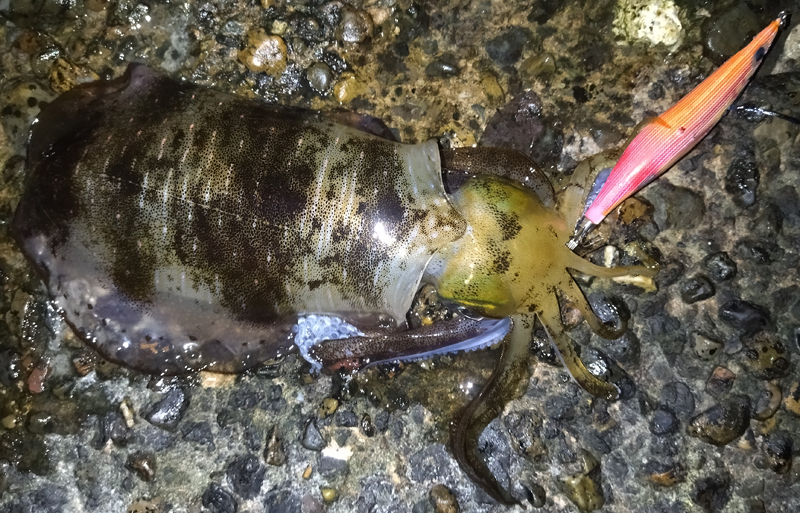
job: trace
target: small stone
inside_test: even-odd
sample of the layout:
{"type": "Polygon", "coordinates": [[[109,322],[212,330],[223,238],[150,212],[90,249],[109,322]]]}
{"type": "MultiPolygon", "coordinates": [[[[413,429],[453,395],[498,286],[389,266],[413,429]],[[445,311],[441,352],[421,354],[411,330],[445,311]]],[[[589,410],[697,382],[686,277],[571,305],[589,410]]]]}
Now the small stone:
{"type": "Polygon", "coordinates": [[[333,87],[333,93],[335,98],[341,103],[347,103],[351,101],[360,94],[362,93],[363,88],[363,84],[357,80],[354,74],[350,72],[346,72],[341,74],[340,78],[333,87]]]}
{"type": "Polygon", "coordinates": [[[746,155],[734,159],[728,169],[725,181],[725,190],[731,195],[733,200],[736,205],[742,208],[748,207],[754,204],[756,200],[756,190],[758,186],[760,178],[760,174],[756,163],[754,154],[748,152],[746,155]]]}
{"type": "Polygon", "coordinates": [[[650,422],[650,431],[655,435],[660,436],[674,433],[678,428],[679,422],[673,413],[665,409],[656,409],[650,422]]]}
{"type": "Polygon", "coordinates": [[[556,70],[555,60],[551,54],[538,54],[525,59],[520,66],[520,74],[524,76],[533,77],[542,77],[552,75],[556,70]]]}
{"type": "Polygon", "coordinates": [[[208,446],[209,450],[214,449],[214,439],[211,426],[208,422],[190,422],[184,424],[181,428],[181,432],[184,440],[208,446]]]}
{"type": "Polygon", "coordinates": [[[301,443],[306,449],[319,452],[326,447],[327,443],[318,428],[314,419],[307,421],[304,431],[304,435],[301,443]]]}
{"type": "Polygon", "coordinates": [[[645,472],[649,480],[655,484],[665,487],[670,487],[674,485],[685,481],[687,472],[685,468],[681,465],[676,463],[664,464],[651,459],[645,466],[645,472]]]}
{"type": "Polygon", "coordinates": [[[719,475],[705,478],[696,482],[694,487],[690,494],[692,501],[708,513],[714,513],[723,511],[730,499],[730,486],[731,484],[730,477],[726,475],[719,475]]]}
{"type": "Polygon", "coordinates": [[[697,356],[704,360],[710,360],[714,358],[718,352],[724,345],[720,342],[698,333],[694,333],[692,336],[692,345],[697,356]]]}
{"type": "Polygon", "coordinates": [[[447,487],[441,484],[438,484],[432,487],[428,495],[430,504],[433,508],[435,513],[457,513],[461,510],[459,504],[453,492],[447,487]]]}
{"type": "Polygon", "coordinates": [[[277,426],[273,426],[267,438],[267,442],[264,454],[264,459],[267,464],[274,466],[281,466],[285,464],[287,460],[283,444],[283,441],[277,426]]]}
{"type": "Polygon", "coordinates": [[[787,394],[784,399],[784,404],[787,409],[792,412],[796,415],[800,416],[800,383],[795,381],[792,384],[787,394]]]}
{"type": "Polygon", "coordinates": [[[174,431],[183,417],[189,406],[189,397],[181,388],[177,387],[168,391],[164,397],[150,408],[149,412],[144,416],[147,421],[156,426],[166,430],[174,431]]]}
{"type": "Polygon", "coordinates": [[[489,105],[502,106],[505,102],[505,95],[496,76],[491,72],[486,72],[481,73],[481,88],[486,96],[488,101],[489,105]]]}
{"type": "Polygon", "coordinates": [[[567,496],[578,508],[582,512],[586,512],[593,511],[602,507],[605,501],[602,489],[597,481],[599,477],[599,464],[595,458],[588,452],[582,450],[582,457],[584,465],[584,471],[580,473],[574,474],[560,479],[560,484],[562,489],[567,496]]]}
{"type": "Polygon", "coordinates": [[[546,504],[547,496],[546,491],[544,487],[537,483],[529,483],[526,487],[529,493],[528,500],[532,507],[537,508],[541,508],[546,504]]]}
{"type": "Polygon", "coordinates": [[[359,421],[357,415],[353,412],[349,410],[337,410],[334,418],[334,422],[336,426],[341,427],[356,427],[359,425],[359,421]]]}
{"type": "Polygon", "coordinates": [[[261,5],[264,9],[268,9],[276,5],[276,0],[260,0],[261,5]]]}
{"type": "Polygon", "coordinates": [[[708,256],[705,260],[705,266],[712,280],[719,282],[730,280],[736,276],[737,272],[737,264],[731,259],[727,253],[723,252],[719,252],[708,256]]]}
{"type": "Polygon", "coordinates": [[[674,413],[679,419],[686,419],[695,411],[695,400],[690,388],[686,384],[679,382],[671,382],[664,386],[661,393],[661,399],[660,403],[674,413]]]}
{"type": "Polygon", "coordinates": [[[310,465],[308,465],[304,471],[302,475],[303,479],[308,479],[311,477],[313,470],[312,466],[310,465]]]}
{"type": "Polygon", "coordinates": [[[86,70],[70,62],[63,58],[58,58],[53,64],[49,75],[51,88],[57,93],[61,94],[68,91],[81,83],[90,82],[95,80],[99,80],[100,77],[94,73],[86,70]]]}
{"type": "Polygon", "coordinates": [[[338,495],[336,489],[328,487],[321,488],[321,493],[323,500],[327,503],[332,503],[337,499],[338,495]]]}
{"type": "Polygon", "coordinates": [[[332,75],[330,67],[324,63],[319,62],[310,66],[306,71],[306,77],[309,83],[309,85],[316,93],[323,95],[327,93],[331,86],[332,75]]]}
{"type": "Polygon", "coordinates": [[[748,5],[754,5],[746,2],[732,2],[719,11],[716,16],[709,19],[709,23],[703,25],[703,41],[709,53],[715,57],[718,65],[736,53],[749,39],[751,34],[757,33],[760,29],[757,16],[748,5]]]}
{"type": "Polygon", "coordinates": [[[761,392],[755,406],[753,418],[760,421],[765,421],[774,416],[780,407],[782,396],[780,387],[776,384],[771,382],[767,384],[767,388],[761,392]]]}
{"type": "Polygon", "coordinates": [[[706,383],[706,391],[714,397],[718,397],[729,391],[732,387],[736,377],[736,374],[724,367],[718,366],[714,370],[706,383]]]}
{"type": "Polygon", "coordinates": [[[9,389],[15,381],[20,377],[22,368],[21,367],[21,360],[18,353],[11,349],[0,350],[0,384],[9,389]]]}
{"type": "Polygon", "coordinates": [[[86,376],[95,369],[95,357],[90,353],[86,352],[77,356],[72,360],[73,366],[78,374],[81,376],[86,376]]]}
{"type": "Polygon", "coordinates": [[[334,414],[339,404],[338,400],[329,397],[324,399],[323,403],[318,412],[320,418],[325,418],[330,416],[334,414]]]}
{"type": "Polygon", "coordinates": [[[211,513],[237,513],[238,505],[234,497],[227,491],[217,484],[212,482],[203,494],[202,499],[202,503],[204,507],[209,509],[211,513]]]}
{"type": "Polygon", "coordinates": [[[782,474],[787,472],[791,468],[792,458],[793,441],[788,432],[784,430],[780,430],[769,434],[764,445],[764,450],[768,467],[778,474],[782,474]]]}
{"type": "Polygon", "coordinates": [[[760,333],[744,341],[743,361],[748,370],[758,379],[770,380],[786,376],[790,370],[789,354],[784,345],[774,333],[760,333]]]}
{"type": "Polygon", "coordinates": [[[525,46],[531,38],[531,32],[527,29],[520,27],[513,27],[504,33],[488,41],[485,46],[485,50],[491,59],[501,66],[510,66],[516,63],[519,59],[525,46]]]}
{"type": "Polygon", "coordinates": [[[361,419],[360,426],[362,432],[365,436],[370,437],[374,436],[376,431],[376,427],[372,422],[371,418],[369,414],[364,414],[361,419]]]}
{"type": "Polygon", "coordinates": [[[266,469],[259,461],[257,457],[251,454],[247,454],[236,459],[227,467],[226,476],[234,491],[244,499],[251,499],[256,497],[259,493],[263,482],[266,469]]]}
{"type": "Polygon", "coordinates": [[[263,29],[256,29],[248,32],[246,36],[246,43],[244,49],[240,51],[238,55],[239,61],[243,63],[247,68],[256,73],[266,72],[271,75],[280,75],[287,68],[287,48],[282,38],[274,35],[267,35],[263,29]]]}
{"type": "Polygon", "coordinates": [[[339,24],[336,31],[336,36],[341,42],[355,44],[363,42],[372,36],[373,26],[373,21],[369,13],[359,9],[354,9],[346,5],[342,10],[339,24]]]}
{"type": "Polygon", "coordinates": [[[701,275],[697,275],[684,282],[681,286],[680,294],[684,303],[690,304],[707,299],[714,296],[715,292],[715,288],[712,282],[705,276],[701,275]]]}
{"type": "Polygon", "coordinates": [[[764,308],[750,302],[741,300],[731,300],[719,307],[719,316],[721,320],[738,331],[751,335],[769,327],[772,325],[769,314],[764,308]]]}
{"type": "Polygon", "coordinates": [[[718,446],[724,446],[743,434],[749,425],[750,415],[749,403],[745,397],[736,396],[717,404],[693,418],[690,422],[687,431],[689,435],[700,439],[705,442],[718,446]]]}
{"type": "Polygon", "coordinates": [[[445,53],[435,59],[425,67],[425,74],[430,77],[437,78],[449,78],[457,76],[460,72],[460,70],[457,57],[450,53],[445,53]]]}
{"type": "Polygon", "coordinates": [[[45,358],[39,358],[33,368],[28,375],[27,384],[28,391],[32,394],[37,394],[41,393],[45,390],[44,383],[51,372],[51,368],[47,359],[45,358]]]}
{"type": "Polygon", "coordinates": [[[133,471],[143,482],[152,482],[155,477],[156,469],[156,463],[154,455],[147,453],[139,452],[129,455],[125,465],[127,469],[133,471]]]}

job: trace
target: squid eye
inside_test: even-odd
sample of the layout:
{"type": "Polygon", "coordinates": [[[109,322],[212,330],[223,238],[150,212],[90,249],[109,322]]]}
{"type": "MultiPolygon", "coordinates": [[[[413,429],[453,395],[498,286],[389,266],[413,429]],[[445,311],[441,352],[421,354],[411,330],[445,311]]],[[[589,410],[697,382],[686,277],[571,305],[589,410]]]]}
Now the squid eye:
{"type": "Polygon", "coordinates": [[[756,62],[760,62],[764,57],[766,53],[767,49],[764,47],[760,47],[757,51],[754,57],[756,62]]]}

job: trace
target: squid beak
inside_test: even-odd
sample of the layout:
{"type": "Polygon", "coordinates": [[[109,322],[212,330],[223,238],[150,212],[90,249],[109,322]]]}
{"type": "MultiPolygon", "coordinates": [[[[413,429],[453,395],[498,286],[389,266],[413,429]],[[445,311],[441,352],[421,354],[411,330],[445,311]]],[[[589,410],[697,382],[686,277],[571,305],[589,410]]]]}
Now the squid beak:
{"type": "Polygon", "coordinates": [[[597,196],[577,224],[576,233],[566,246],[573,250],[593,226],[600,223],[610,211],[667,170],[687,153],[708,134],[740,94],[765,57],[779,30],[786,23],[787,13],[783,13],[761,31],[748,45],[733,56],[677,103],[661,115],[643,124],[639,131],[626,148],[597,196]]]}

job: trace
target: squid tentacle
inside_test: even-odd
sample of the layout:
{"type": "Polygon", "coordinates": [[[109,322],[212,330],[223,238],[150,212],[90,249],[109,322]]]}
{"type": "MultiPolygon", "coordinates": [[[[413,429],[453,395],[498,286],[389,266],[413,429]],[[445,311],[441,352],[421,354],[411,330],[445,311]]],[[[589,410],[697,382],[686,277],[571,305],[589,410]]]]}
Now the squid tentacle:
{"type": "Polygon", "coordinates": [[[566,284],[566,290],[561,289],[562,294],[576,306],[594,333],[607,340],[614,340],[622,336],[627,331],[627,319],[621,318],[618,326],[613,326],[605,323],[599,318],[585,298],[584,294],[574,281],[568,280],[566,284]]]}
{"type": "Polygon", "coordinates": [[[596,265],[581,257],[571,252],[566,254],[567,261],[564,266],[589,275],[604,278],[617,278],[627,276],[642,276],[651,277],[655,276],[658,270],[657,266],[650,267],[644,266],[620,266],[608,268],[596,265]]]}
{"type": "Polygon", "coordinates": [[[511,505],[519,503],[508,490],[503,488],[489,469],[478,450],[478,440],[487,425],[500,414],[508,402],[521,394],[520,385],[526,385],[530,376],[529,351],[534,319],[531,315],[517,315],[513,318],[513,326],[503,345],[500,360],[486,384],[461,412],[457,419],[451,425],[451,446],[454,456],[461,467],[475,483],[485,490],[496,500],[506,505],[511,505]]]}
{"type": "Polygon", "coordinates": [[[545,327],[545,330],[552,345],[558,354],[560,359],[565,367],[580,386],[593,395],[610,400],[619,399],[620,391],[616,385],[603,381],[590,372],[580,359],[574,348],[573,342],[561,326],[560,312],[555,297],[551,300],[556,304],[542,310],[538,315],[545,327]]]}

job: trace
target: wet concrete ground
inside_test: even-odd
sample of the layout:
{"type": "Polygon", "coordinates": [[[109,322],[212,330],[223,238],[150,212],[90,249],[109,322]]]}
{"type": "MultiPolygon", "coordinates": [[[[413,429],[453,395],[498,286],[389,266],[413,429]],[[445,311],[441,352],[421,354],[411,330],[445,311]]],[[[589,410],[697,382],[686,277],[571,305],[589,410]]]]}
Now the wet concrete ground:
{"type": "MultiPolygon", "coordinates": [[[[469,480],[448,451],[448,423],[491,373],[497,350],[438,358],[397,368],[369,369],[347,382],[327,376],[313,377],[295,356],[243,376],[202,375],[176,379],[156,379],[103,362],[74,336],[47,302],[46,292],[7,231],[23,183],[26,131],[42,104],[82,80],[119,76],[132,60],[190,81],[274,103],[324,109],[343,107],[383,119],[405,143],[438,137],[443,146],[508,145],[534,157],[555,181],[587,156],[621,143],[639,121],[670,106],[776,15],[775,2],[591,2],[331,2],[264,0],[260,2],[0,1],[4,51],[0,58],[0,181],[0,274],[2,281],[0,341],[0,511],[417,511],[505,511],[469,480]]],[[[621,340],[605,342],[577,323],[570,336],[614,359],[635,386],[624,400],[612,404],[592,397],[571,382],[539,339],[532,346],[532,377],[525,393],[490,425],[481,441],[499,480],[549,511],[791,511],[799,507],[795,440],[800,432],[797,354],[800,349],[800,220],[798,127],[783,120],[731,112],[683,161],[638,196],[605,232],[613,245],[641,239],[662,265],[655,292],[599,281],[581,282],[588,296],[611,297],[630,311],[629,332],[621,340]]],[[[785,29],[741,102],[800,116],[800,30],[795,23],[785,29]]],[[[565,323],[576,324],[565,309],[565,323]]]]}

